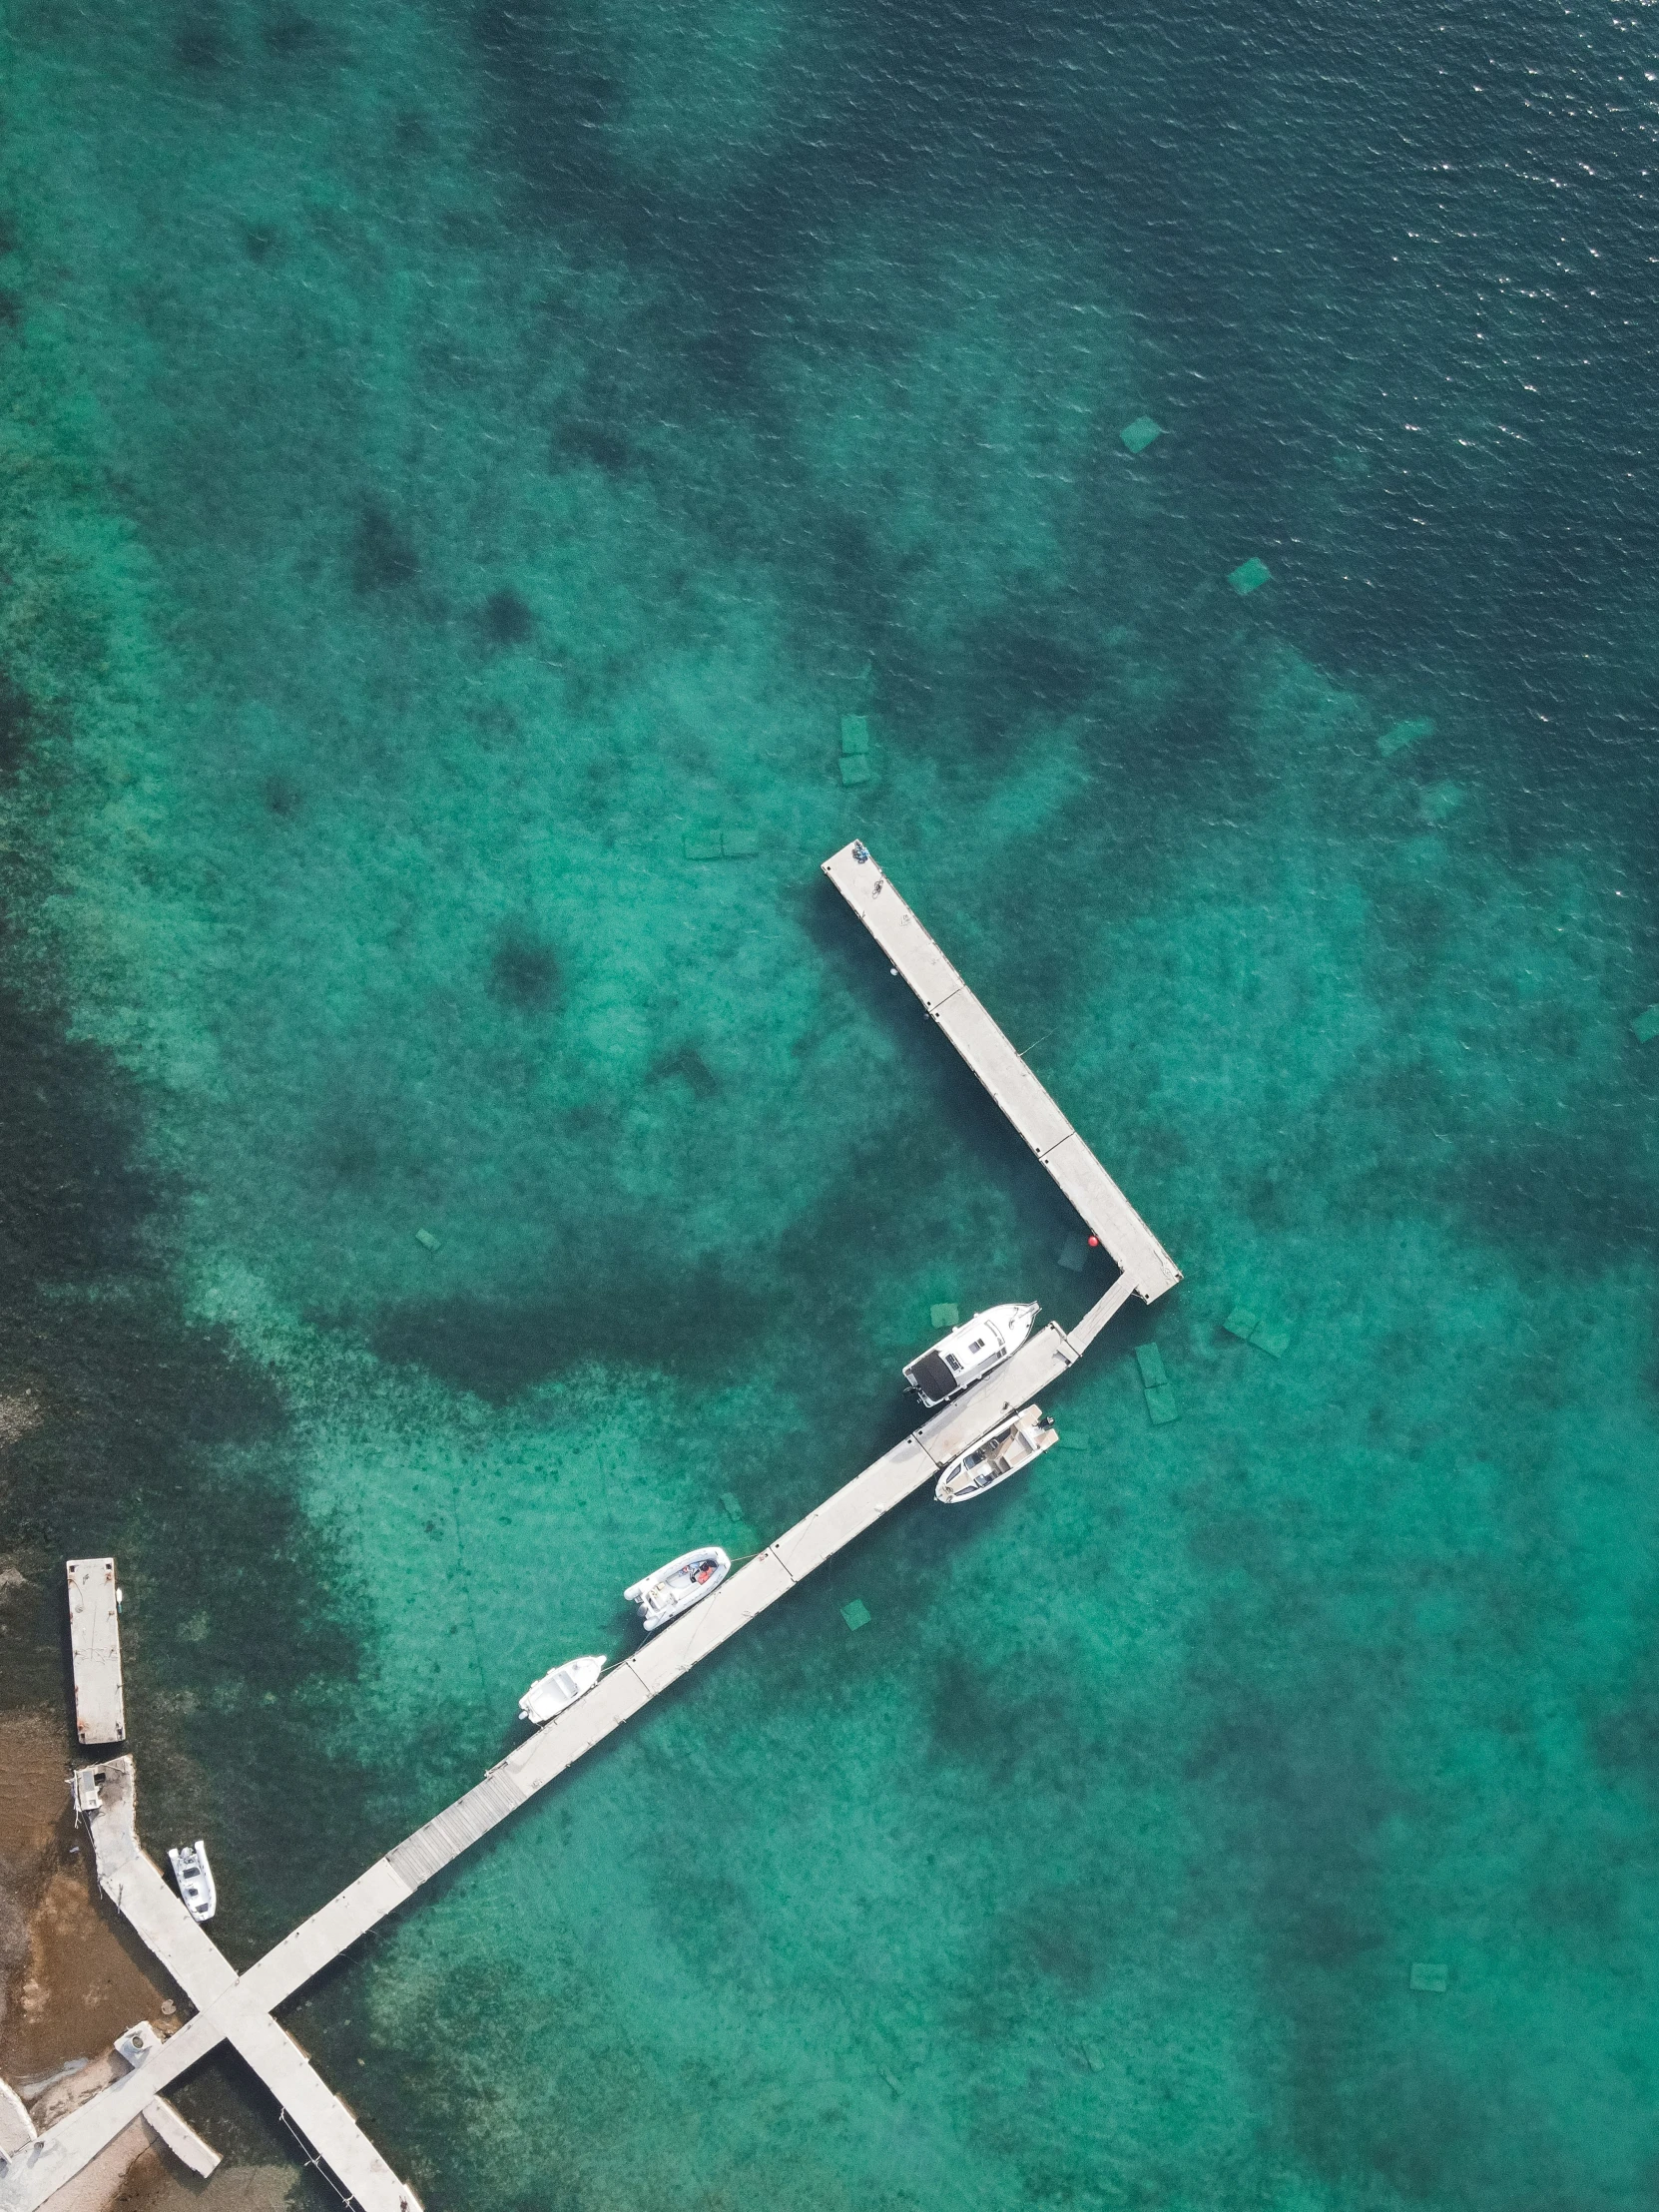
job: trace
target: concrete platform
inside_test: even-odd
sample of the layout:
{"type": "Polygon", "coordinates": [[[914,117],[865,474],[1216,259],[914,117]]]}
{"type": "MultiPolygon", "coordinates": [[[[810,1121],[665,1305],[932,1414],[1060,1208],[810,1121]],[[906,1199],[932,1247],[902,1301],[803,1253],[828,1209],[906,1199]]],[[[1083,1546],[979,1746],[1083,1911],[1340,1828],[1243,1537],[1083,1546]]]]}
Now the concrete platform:
{"type": "Polygon", "coordinates": [[[115,1559],[110,1556],[67,1561],[69,1620],[78,1740],[88,1746],[122,1743],[126,1738],[115,1559]]]}
{"type": "Polygon", "coordinates": [[[27,2108],[22,2099],[8,2082],[0,2079],[0,2158],[9,2159],[26,2150],[37,2137],[27,2108]]]}
{"type": "Polygon", "coordinates": [[[221,2157],[167,2099],[157,2096],[144,2106],[142,2116],[147,2126],[178,2160],[201,2178],[209,2178],[221,2162],[221,2157]]]}

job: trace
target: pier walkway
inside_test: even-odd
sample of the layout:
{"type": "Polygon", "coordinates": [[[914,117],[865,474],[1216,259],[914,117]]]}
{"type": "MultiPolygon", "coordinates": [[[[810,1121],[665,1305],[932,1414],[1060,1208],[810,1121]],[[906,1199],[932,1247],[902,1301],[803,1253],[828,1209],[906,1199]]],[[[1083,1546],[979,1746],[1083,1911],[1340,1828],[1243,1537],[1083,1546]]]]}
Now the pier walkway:
{"type": "Polygon", "coordinates": [[[1180,1270],[1119,1188],[860,841],[854,840],[823,863],[824,871],[1077,1212],[1143,1300],[1150,1303],[1181,1281],[1180,1270]]]}
{"type": "Polygon", "coordinates": [[[35,2212],[168,2087],[226,2041],[262,2076],[296,2128],[364,2212],[420,2212],[415,2200],[271,2013],[474,1843],[939,1471],[986,1430],[1060,1380],[1131,1293],[1122,1278],[1071,1333],[1049,1324],[990,1377],[909,1434],[730,1577],[715,1593],[609,1671],[594,1689],[536,1732],[463,1796],[387,1854],[239,1977],[141,1851],[132,1820],[131,1761],[117,1759],[104,1770],[110,1820],[98,1858],[100,1882],[199,2011],[128,2075],[72,2111],[0,2171],[0,2212],[35,2212]]]}
{"type": "Polygon", "coordinates": [[[610,1669],[596,1687],[535,1732],[456,1801],[406,1838],[239,1976],[138,1844],[131,1758],[82,1771],[75,1800],[88,1814],[100,1884],[197,2010],[176,2033],[147,2047],[132,2070],[0,2161],[0,2212],[35,2212],[137,2119],[145,2116],[203,2172],[212,2157],[161,2093],[225,2042],[241,2052],[360,2212],[421,2212],[418,2204],[273,2014],[285,2001],[479,1840],[814,1571],[880,1520],[998,1422],[1062,1379],[1132,1295],[1150,1302],[1181,1279],[1171,1259],[859,844],[826,861],[826,870],[1119,1266],[1118,1280],[1070,1332],[1049,1324],[985,1380],[933,1415],[730,1576],[713,1594],[610,1669]],[[82,1794],[87,1774],[101,1778],[103,1803],[82,1794]]]}
{"type": "Polygon", "coordinates": [[[237,1973],[204,1929],[192,1916],[157,1865],[142,1850],[137,1835],[135,1763],[130,1753],[80,1772],[99,1777],[98,1803],[85,1812],[99,1885],[175,1981],[199,2009],[211,2003],[235,1985],[237,1973]]]}
{"type": "MultiPolygon", "coordinates": [[[[366,2212],[417,2212],[419,2205],[295,2042],[240,1983],[236,1967],[192,1915],[137,1839],[137,1781],[130,1754],[83,1773],[100,1775],[99,1803],[85,1809],[99,1886],[198,2010],[191,2024],[148,2051],[132,2073],[65,2117],[41,2142],[51,2146],[34,2157],[75,2157],[90,2142],[93,2156],[132,2122],[125,2114],[130,2105],[196,2173],[213,2172],[217,2157],[159,2091],[205,2054],[192,2041],[208,2012],[214,2014],[218,2040],[238,2049],[344,2190],[366,2212]]],[[[0,2176],[0,2203],[5,2203],[8,2178],[0,2176]]]]}

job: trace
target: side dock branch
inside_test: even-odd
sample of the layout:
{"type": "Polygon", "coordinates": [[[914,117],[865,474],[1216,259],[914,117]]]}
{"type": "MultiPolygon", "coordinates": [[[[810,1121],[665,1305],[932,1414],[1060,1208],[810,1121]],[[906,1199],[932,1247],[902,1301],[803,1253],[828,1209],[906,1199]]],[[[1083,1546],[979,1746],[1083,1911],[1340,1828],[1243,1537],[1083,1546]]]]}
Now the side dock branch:
{"type": "Polygon", "coordinates": [[[823,863],[824,871],[936,1023],[1144,1302],[1157,1299],[1181,1281],[1181,1271],[861,842],[855,839],[823,863]]]}

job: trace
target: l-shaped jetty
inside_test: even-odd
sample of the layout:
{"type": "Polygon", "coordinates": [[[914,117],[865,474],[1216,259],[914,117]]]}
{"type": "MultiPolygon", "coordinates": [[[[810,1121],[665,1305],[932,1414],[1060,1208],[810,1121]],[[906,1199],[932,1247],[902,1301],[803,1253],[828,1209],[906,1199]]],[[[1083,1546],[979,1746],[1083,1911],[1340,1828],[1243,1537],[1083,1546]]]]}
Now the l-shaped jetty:
{"type": "Polygon", "coordinates": [[[34,2212],[139,2117],[204,2173],[214,2157],[162,2093],[223,2042],[242,2053],[346,2197],[364,2212],[421,2212],[417,2201],[274,2015],[276,2008],[463,1853],[628,1720],[1012,1413],[1063,1376],[1132,1296],[1152,1301],[1181,1280],[1172,1260],[859,842],[825,862],[826,871],[1121,1269],[1108,1291],[1069,1332],[1050,1323],[988,1377],[913,1430],[736,1572],[710,1596],[608,1671],[602,1679],[240,1975],[186,1909],[139,1844],[132,1756],[81,1767],[74,1798],[89,1827],[100,1885],[197,2010],[175,2034],[121,2039],[137,2055],[130,2071],[46,2130],[15,2142],[0,2167],[0,2212],[34,2212]]]}

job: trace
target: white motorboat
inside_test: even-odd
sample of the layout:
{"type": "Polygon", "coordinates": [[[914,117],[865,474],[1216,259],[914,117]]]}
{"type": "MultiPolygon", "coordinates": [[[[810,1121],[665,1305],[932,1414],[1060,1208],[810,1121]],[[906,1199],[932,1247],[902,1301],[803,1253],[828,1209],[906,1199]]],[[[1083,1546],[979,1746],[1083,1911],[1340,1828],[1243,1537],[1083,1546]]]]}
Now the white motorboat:
{"type": "Polygon", "coordinates": [[[703,1546],[681,1555],[628,1588],[622,1595],[637,1606],[646,1634],[652,1634],[713,1592],[730,1572],[732,1562],[726,1551],[718,1546],[703,1546]]]}
{"type": "Polygon", "coordinates": [[[936,1501],[947,1504],[962,1503],[981,1495],[1021,1470],[1059,1440],[1052,1420],[1034,1403],[1004,1421],[952,1461],[939,1476],[934,1492],[936,1501]]]}
{"type": "Polygon", "coordinates": [[[199,1840],[193,1844],[170,1848],[168,1858],[183,1901],[194,1919],[205,1924],[213,1918],[217,1909],[217,1890],[204,1843],[199,1840]]]}
{"type": "Polygon", "coordinates": [[[527,1722],[539,1726],[549,1721],[595,1686],[607,1665],[606,1655],[585,1655],[564,1663],[550,1670],[531,1685],[519,1702],[519,1715],[527,1722]]]}
{"type": "Polygon", "coordinates": [[[903,1369],[904,1379],[924,1406],[931,1409],[985,1376],[1027,1341],[1040,1308],[1034,1304],[1003,1304],[976,1314],[903,1369]]]}

